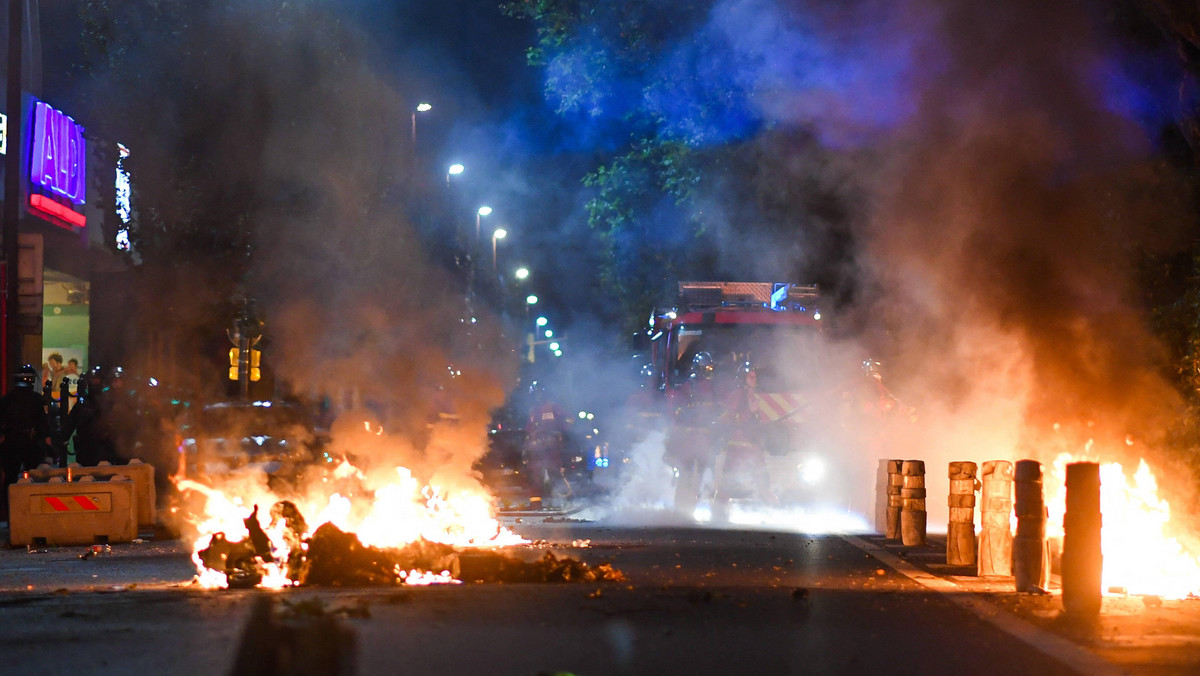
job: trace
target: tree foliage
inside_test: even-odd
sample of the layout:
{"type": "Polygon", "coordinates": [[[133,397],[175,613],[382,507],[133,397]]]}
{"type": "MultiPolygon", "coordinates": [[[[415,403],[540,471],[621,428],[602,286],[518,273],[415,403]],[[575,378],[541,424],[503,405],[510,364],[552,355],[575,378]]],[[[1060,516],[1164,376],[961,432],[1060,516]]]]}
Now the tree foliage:
{"type": "Polygon", "coordinates": [[[847,283],[836,271],[847,251],[833,231],[845,232],[852,210],[836,205],[849,197],[846,183],[828,180],[830,151],[813,142],[809,131],[798,126],[769,129],[751,100],[753,93],[733,64],[729,36],[709,26],[716,1],[706,0],[663,3],[649,0],[527,0],[503,4],[504,12],[534,22],[538,41],[528,49],[528,62],[544,72],[546,98],[580,126],[595,128],[605,149],[583,183],[594,192],[586,204],[589,221],[603,251],[602,284],[618,301],[624,326],[640,326],[648,309],[672,298],[675,282],[684,278],[787,279],[800,282],[847,283]],[[771,161],[783,149],[797,152],[786,162],[771,161]],[[790,257],[774,254],[785,249],[790,257]]]}
{"type": "Polygon", "coordinates": [[[1189,230],[1192,235],[1182,248],[1145,254],[1141,262],[1141,279],[1155,330],[1173,355],[1179,388],[1195,406],[1200,404],[1200,96],[1200,9],[1194,5],[1163,0],[1128,0],[1114,4],[1112,22],[1131,45],[1171,55],[1182,76],[1175,86],[1177,97],[1173,113],[1160,129],[1160,141],[1166,161],[1183,186],[1192,219],[1189,230]]]}

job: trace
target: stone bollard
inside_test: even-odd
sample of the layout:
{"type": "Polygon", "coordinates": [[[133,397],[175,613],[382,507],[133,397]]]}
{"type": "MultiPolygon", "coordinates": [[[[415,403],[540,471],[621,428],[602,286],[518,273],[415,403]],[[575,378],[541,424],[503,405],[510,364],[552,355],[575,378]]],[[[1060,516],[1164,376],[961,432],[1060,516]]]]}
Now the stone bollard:
{"type": "Polygon", "coordinates": [[[902,507],[901,491],[903,486],[903,476],[901,475],[902,461],[898,459],[884,460],[887,473],[886,498],[885,535],[888,539],[897,540],[901,539],[900,524],[900,515],[902,507]]]}
{"type": "Polygon", "coordinates": [[[978,575],[983,576],[1011,576],[1012,540],[1010,521],[1012,509],[1012,464],[1008,461],[986,461],[982,468],[981,515],[981,530],[979,540],[978,575]]]}
{"type": "Polygon", "coordinates": [[[975,492],[979,486],[976,477],[978,467],[974,461],[949,462],[949,472],[950,486],[948,500],[949,511],[946,558],[948,565],[967,566],[976,564],[976,547],[977,543],[974,524],[975,492]]]}
{"type": "Polygon", "coordinates": [[[1100,478],[1098,463],[1081,462],[1068,464],[1066,468],[1066,501],[1063,525],[1064,531],[1062,558],[1062,599],[1065,612],[1073,614],[1098,614],[1101,606],[1102,581],[1101,577],[1103,560],[1101,545],[1100,478]]]}
{"type": "Polygon", "coordinates": [[[925,544],[927,519],[926,504],[925,473],[924,462],[919,460],[907,460],[902,463],[901,470],[902,477],[900,522],[901,540],[905,546],[917,546],[925,544]]]}
{"type": "Polygon", "coordinates": [[[1016,592],[1030,592],[1047,589],[1049,584],[1050,566],[1049,544],[1046,537],[1047,511],[1044,501],[1041,463],[1033,460],[1020,460],[1015,464],[1014,507],[1017,522],[1016,533],[1013,543],[1013,571],[1016,592]]]}

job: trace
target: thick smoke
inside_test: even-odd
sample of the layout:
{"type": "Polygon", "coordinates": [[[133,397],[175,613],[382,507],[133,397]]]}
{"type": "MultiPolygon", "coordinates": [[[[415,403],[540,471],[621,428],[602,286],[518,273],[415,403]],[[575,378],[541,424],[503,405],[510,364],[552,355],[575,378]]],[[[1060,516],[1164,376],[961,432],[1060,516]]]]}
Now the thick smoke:
{"type": "MultiPolygon", "coordinates": [[[[466,297],[462,276],[433,262],[455,258],[425,246],[455,242],[457,228],[470,218],[438,188],[440,175],[429,156],[414,155],[409,117],[418,100],[397,92],[395,65],[381,50],[380,37],[344,19],[337,3],[213,3],[171,10],[171,41],[151,33],[135,41],[126,68],[104,81],[161,93],[154,118],[122,120],[142,135],[128,140],[139,154],[146,191],[168,196],[178,180],[188,187],[187,199],[167,200],[160,218],[169,237],[189,226],[214,227],[186,211],[189,206],[210,219],[228,205],[236,241],[234,257],[223,251],[188,279],[215,281],[157,301],[217,333],[234,318],[203,314],[215,307],[236,308],[235,293],[250,298],[264,326],[263,359],[281,391],[312,400],[326,397],[338,415],[332,450],[349,453],[370,466],[408,465],[424,481],[436,476],[442,485],[463,480],[486,447],[489,410],[501,403],[515,359],[499,336],[496,319],[466,297]],[[232,297],[214,304],[207,289],[216,289],[232,297]]],[[[212,360],[198,354],[192,364],[198,371],[212,360]]]]}
{"type": "MultiPolygon", "coordinates": [[[[853,305],[828,311],[854,332],[829,348],[847,365],[869,355],[884,358],[885,380],[903,402],[916,408],[918,421],[895,431],[887,456],[926,459],[932,496],[943,493],[946,461],[1049,457],[1055,450],[1082,451],[1089,437],[1101,454],[1156,453],[1155,439],[1180,404],[1164,373],[1166,357],[1147,329],[1132,275],[1136,250],[1171,242],[1176,219],[1170,181],[1156,170],[1152,145],[1137,122],[1122,58],[1091,1],[987,3],[981,0],[816,2],[796,0],[720,0],[707,14],[646,73],[670,84],[645,103],[662,121],[663,132],[703,145],[740,141],[754,147],[758,200],[773,205],[772,220],[795,226],[785,233],[747,235],[750,212],[724,199],[746,184],[716,185],[703,204],[724,268],[750,278],[834,266],[854,281],[853,305]],[[697,119],[693,102],[707,102],[713,89],[726,93],[711,117],[697,119]]],[[[185,45],[203,58],[172,77],[193,81],[198,91],[231,95],[218,131],[204,142],[246,162],[228,164],[228,183],[260,185],[246,202],[256,229],[249,285],[270,325],[271,353],[283,376],[302,392],[348,393],[370,427],[381,421],[417,450],[447,391],[470,438],[434,453],[439,463],[454,464],[481,449],[487,409],[499,403],[512,357],[483,322],[468,336],[457,322],[469,314],[457,284],[426,261],[404,205],[418,187],[404,133],[410,106],[373,67],[367,38],[312,4],[280,15],[252,4],[196,22],[220,37],[221,50],[201,48],[199,37],[185,45]]],[[[637,96],[643,83],[597,82],[595,109],[604,109],[603,96],[637,96]]],[[[863,492],[871,491],[877,455],[859,458],[863,492]]],[[[354,420],[344,446],[369,446],[354,420]]],[[[163,133],[194,138],[212,129],[181,126],[163,133]]],[[[582,328],[571,336],[571,354],[585,354],[582,328]]],[[[580,378],[577,391],[597,390],[597,384],[580,378]]],[[[834,386],[841,369],[820,377],[834,386]]],[[[185,119],[173,106],[163,116],[185,119]]]]}
{"type": "MultiPolygon", "coordinates": [[[[1152,334],[1135,279],[1137,255],[1177,242],[1183,218],[1178,187],[1160,163],[1145,127],[1147,102],[1157,94],[1133,81],[1103,2],[991,3],[971,0],[827,3],[762,0],[716,2],[701,29],[670,52],[656,73],[675,73],[682,61],[694,79],[709,73],[733,100],[746,102],[761,122],[764,164],[780,169],[755,180],[795,200],[794,232],[769,243],[750,233],[732,195],[714,191],[704,208],[729,217],[711,233],[728,261],[754,261],[758,273],[778,274],[791,258],[817,269],[814,250],[834,251],[821,243],[831,229],[848,227],[856,246],[835,264],[854,270],[854,303],[837,311],[845,329],[836,351],[846,358],[874,356],[884,359],[885,383],[917,413],[917,422],[892,429],[886,453],[858,459],[867,500],[879,457],[926,459],[931,496],[945,494],[947,461],[1035,458],[1049,464],[1060,451],[1129,464],[1146,455],[1166,477],[1175,473],[1161,438],[1183,403],[1170,381],[1168,355],[1152,334]],[[811,192],[855,202],[838,213],[815,209],[811,192]],[[779,143],[790,131],[809,135],[817,144],[779,143]]],[[[728,125],[699,129],[678,99],[672,108],[660,107],[664,132],[703,144],[727,139],[728,125]]],[[[945,518],[944,502],[930,499],[932,522],[945,518]]]]}
{"type": "Polygon", "coordinates": [[[1170,180],[1156,173],[1151,148],[1142,129],[1112,106],[1105,76],[1115,48],[1097,28],[1084,3],[1062,3],[1053,8],[985,5],[943,2],[933,48],[913,67],[925,77],[916,93],[916,115],[888,138],[879,156],[885,169],[874,176],[874,210],[866,240],[869,270],[879,284],[878,301],[868,307],[893,332],[894,368],[913,400],[940,408],[946,414],[922,420],[923,448],[943,450],[940,460],[1032,457],[1048,462],[1057,451],[1084,454],[1087,439],[1094,439],[1099,460],[1129,460],[1125,442],[1133,441],[1135,454],[1151,454],[1181,402],[1166,378],[1166,353],[1150,333],[1133,280],[1137,252],[1169,241],[1179,220],[1173,213],[1170,180]],[[964,435],[942,436],[939,429],[961,429],[964,435]]]}
{"type": "Polygon", "coordinates": [[[1048,462],[1061,450],[1083,455],[1088,438],[1094,440],[1097,460],[1128,460],[1127,441],[1135,454],[1151,454],[1181,402],[1166,378],[1165,352],[1151,334],[1132,279],[1138,247],[1152,248],[1170,240],[1175,225],[1169,179],[1155,173],[1152,151],[1144,132],[1114,104],[1110,77],[1115,46],[1098,28],[1086,3],[988,5],[974,2],[929,3],[923,15],[937,21],[901,22],[930,28],[919,40],[904,79],[910,89],[913,114],[878,139],[861,174],[869,185],[872,212],[864,233],[863,275],[877,286],[861,308],[875,328],[889,331],[885,348],[896,388],[921,410],[919,426],[910,431],[912,446],[897,446],[897,456],[926,459],[934,495],[941,494],[946,461],[1033,458],[1048,462]]]}
{"type": "Polygon", "coordinates": [[[405,453],[389,457],[384,443],[366,454],[360,440],[346,449],[372,462],[408,465],[421,475],[465,473],[485,448],[488,411],[501,402],[506,371],[513,359],[496,332],[496,322],[468,300],[460,282],[431,262],[408,219],[406,192],[414,181],[408,169],[415,165],[404,122],[412,102],[400,98],[355,46],[367,38],[351,31],[330,30],[330,18],[311,25],[293,26],[260,62],[266,104],[258,113],[270,116],[261,167],[266,203],[260,211],[252,287],[272,323],[273,352],[284,378],[301,392],[330,394],[347,419],[359,417],[384,426],[388,435],[425,452],[425,458],[405,453]],[[296,58],[336,55],[316,62],[314,70],[291,67],[296,58]]]}

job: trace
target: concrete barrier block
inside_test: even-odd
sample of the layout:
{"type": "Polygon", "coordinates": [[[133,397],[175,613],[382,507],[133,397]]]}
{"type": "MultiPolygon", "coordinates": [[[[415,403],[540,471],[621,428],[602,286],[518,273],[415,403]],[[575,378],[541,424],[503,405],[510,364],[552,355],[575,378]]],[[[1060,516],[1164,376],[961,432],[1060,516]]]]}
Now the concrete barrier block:
{"type": "Polygon", "coordinates": [[[93,476],[101,478],[123,475],[130,477],[135,482],[135,507],[138,527],[144,529],[153,529],[157,522],[156,491],[154,476],[155,469],[152,465],[145,463],[138,459],[131,459],[127,465],[113,465],[105,460],[93,467],[85,467],[74,462],[67,468],[53,468],[44,464],[29,472],[30,477],[36,481],[47,481],[54,477],[79,479],[84,476],[93,476]]]}
{"type": "Polygon", "coordinates": [[[43,481],[36,480],[31,476],[11,485],[9,489],[9,508],[10,544],[17,546],[37,544],[60,546],[129,542],[138,537],[135,502],[135,483],[130,477],[121,475],[106,477],[87,475],[68,482],[65,476],[55,476],[43,481]]]}

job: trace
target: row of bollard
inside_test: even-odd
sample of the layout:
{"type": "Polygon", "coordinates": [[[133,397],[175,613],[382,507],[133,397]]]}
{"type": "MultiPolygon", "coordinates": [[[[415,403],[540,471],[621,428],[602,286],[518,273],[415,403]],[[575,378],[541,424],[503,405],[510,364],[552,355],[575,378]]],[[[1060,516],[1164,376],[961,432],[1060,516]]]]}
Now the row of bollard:
{"type": "MultiPolygon", "coordinates": [[[[960,461],[949,463],[949,514],[946,545],[947,565],[977,567],[977,574],[984,577],[1013,577],[1016,590],[1026,593],[1048,588],[1051,570],[1050,550],[1046,532],[1048,513],[1044,499],[1042,463],[1022,459],[1014,464],[1008,461],[984,461],[981,473],[976,462],[960,461]],[[980,494],[980,527],[977,539],[974,518],[977,490],[980,494]],[[1010,523],[1015,513],[1016,521],[1015,537],[1010,523]]],[[[1100,610],[1102,565],[1099,464],[1084,462],[1068,464],[1066,476],[1066,506],[1061,568],[1063,602],[1066,612],[1096,614],[1100,610]]],[[[884,461],[887,477],[883,499],[885,507],[885,538],[901,541],[906,546],[920,546],[926,543],[927,516],[924,461],[889,459],[884,461]]]]}

